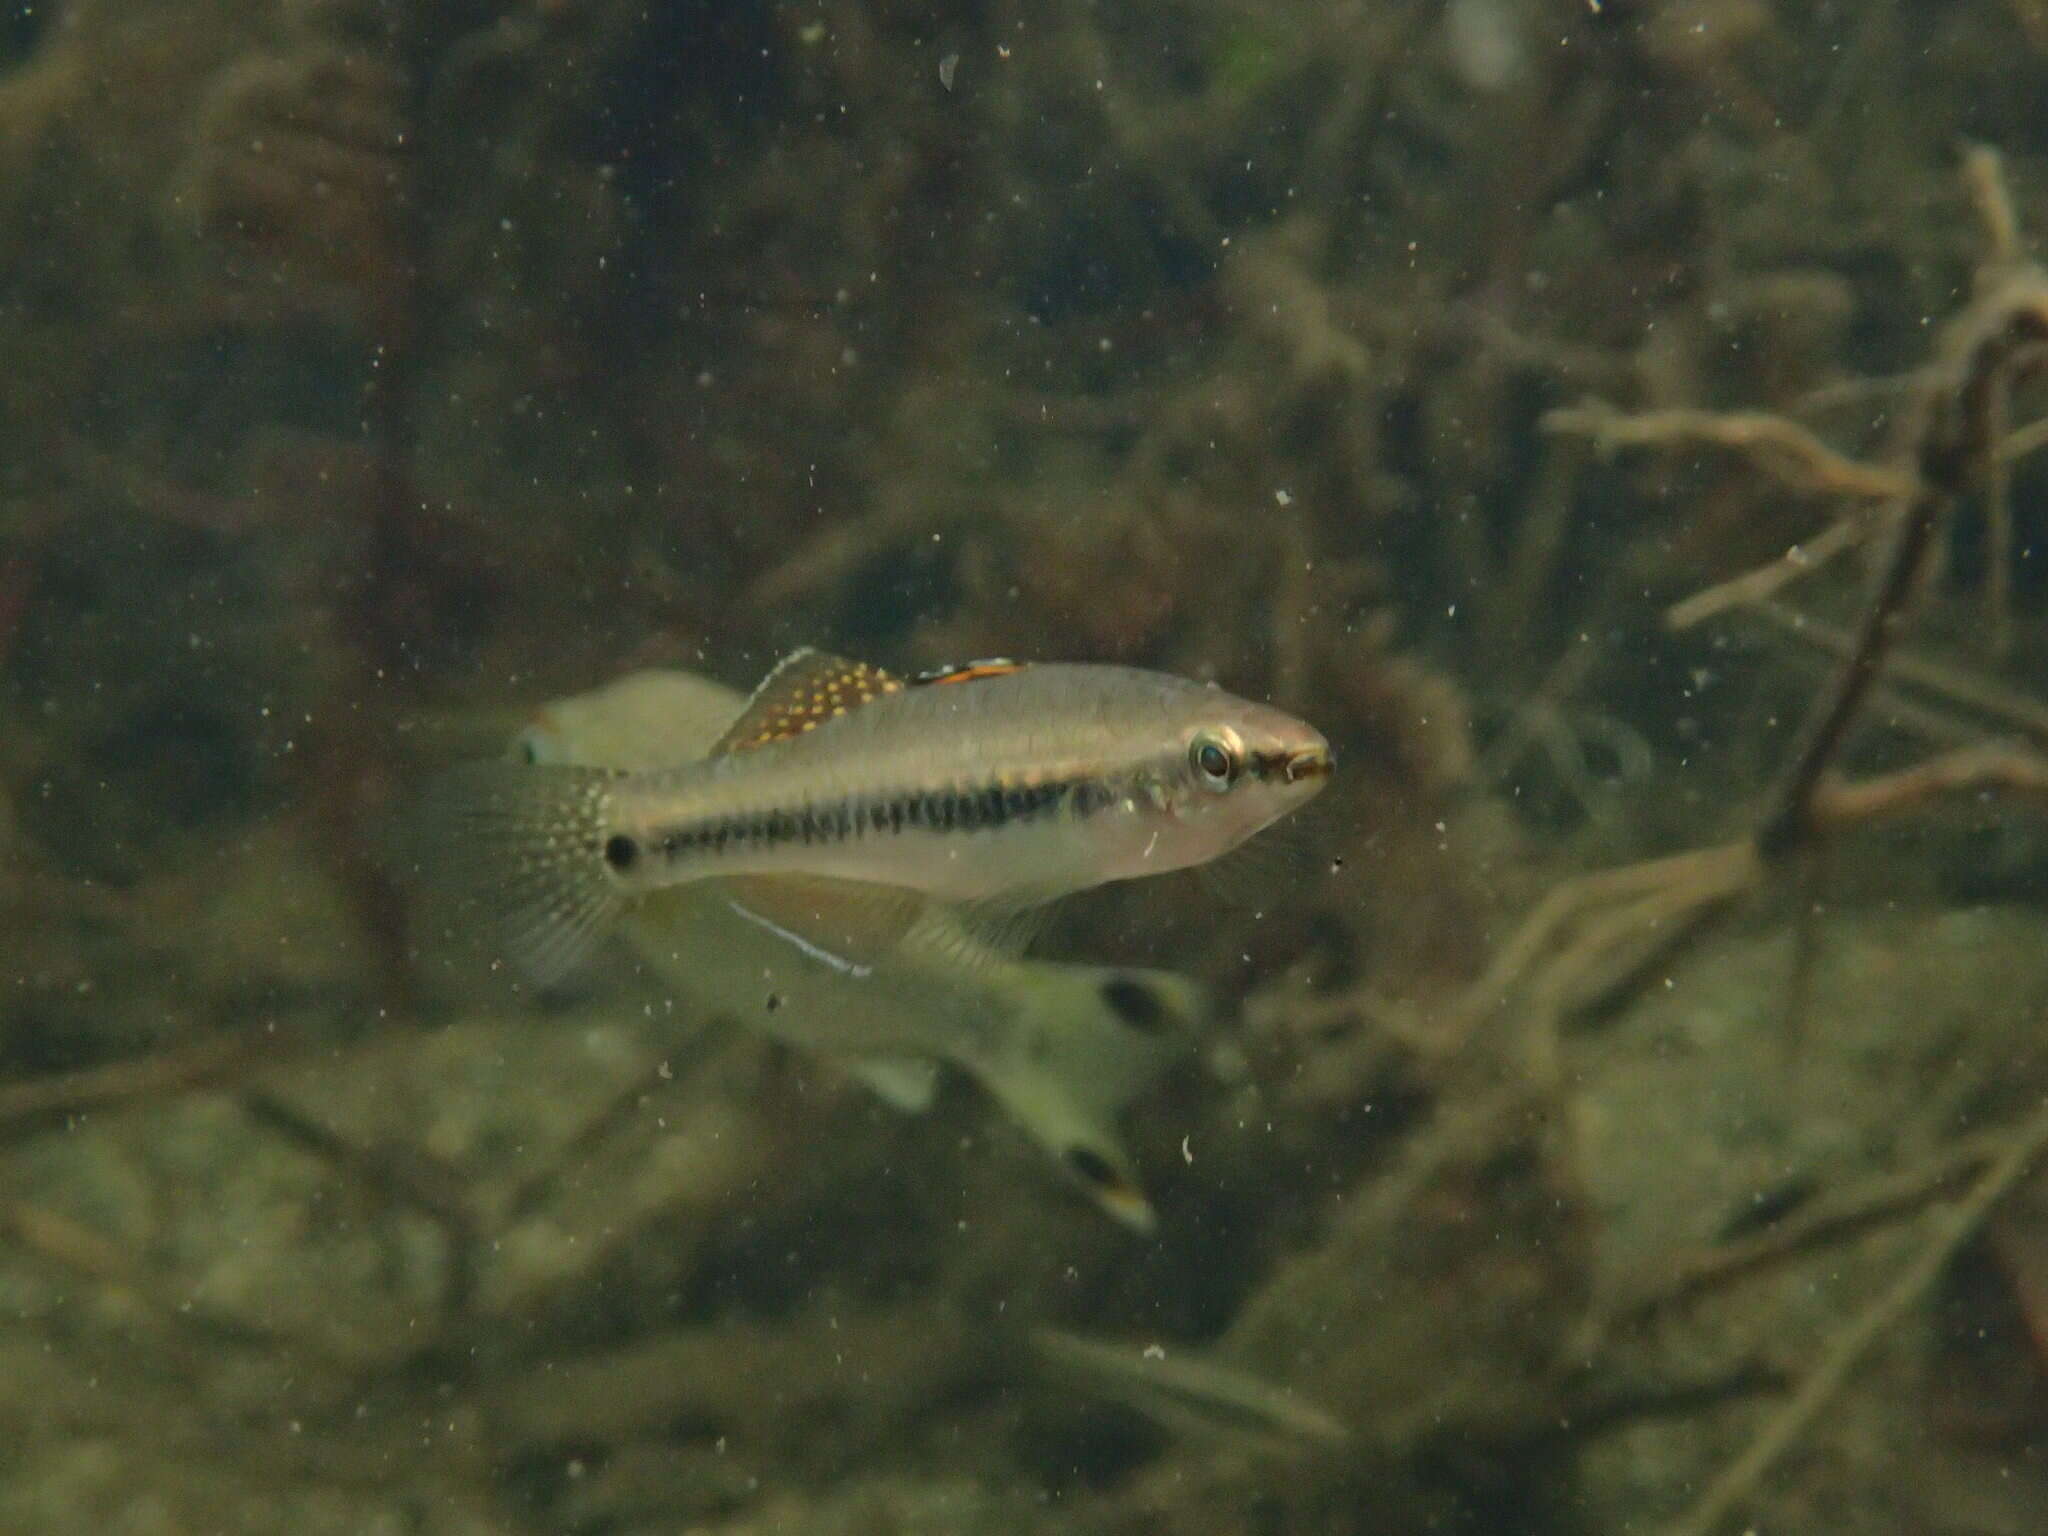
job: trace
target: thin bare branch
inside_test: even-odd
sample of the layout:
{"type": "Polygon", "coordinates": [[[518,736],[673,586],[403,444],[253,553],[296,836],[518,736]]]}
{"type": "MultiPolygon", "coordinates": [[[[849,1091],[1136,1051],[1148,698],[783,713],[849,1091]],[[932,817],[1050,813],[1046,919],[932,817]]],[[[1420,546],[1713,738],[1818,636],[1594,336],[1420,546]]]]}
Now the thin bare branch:
{"type": "Polygon", "coordinates": [[[1744,1450],[1719,1474],[1692,1506],[1667,1528],[1665,1536],[1710,1536],[1771,1470],[1782,1455],[1806,1433],[1872,1347],[1924,1297],[1962,1246],[1975,1234],[1997,1204],[2048,1152],[2048,1102],[2009,1137],[2006,1146],[1959,1204],[1929,1217],[1924,1245],[1891,1284],[1830,1341],[1818,1364],[1766,1422],[1744,1450]]]}

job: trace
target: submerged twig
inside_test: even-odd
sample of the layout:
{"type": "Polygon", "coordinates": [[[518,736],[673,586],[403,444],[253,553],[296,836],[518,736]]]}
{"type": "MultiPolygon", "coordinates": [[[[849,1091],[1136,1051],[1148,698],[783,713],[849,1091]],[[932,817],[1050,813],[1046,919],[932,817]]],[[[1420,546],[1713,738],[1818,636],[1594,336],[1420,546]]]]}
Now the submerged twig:
{"type": "MultiPolygon", "coordinates": [[[[1886,666],[1886,682],[1933,695],[1946,703],[1990,718],[2042,745],[2048,745],[2048,708],[2032,697],[1979,674],[1895,649],[1886,666]]],[[[1851,632],[1784,604],[1768,601],[1753,604],[1747,611],[1783,634],[1797,638],[1841,659],[1854,651],[1855,637],[1851,632]]]]}
{"type": "Polygon", "coordinates": [[[1201,1354],[1092,1339],[1057,1328],[1039,1327],[1029,1333],[1029,1352],[1034,1362],[1061,1383],[1094,1396],[1118,1401],[1169,1427],[1210,1441],[1269,1452],[1297,1452],[1311,1447],[1341,1445],[1350,1438],[1349,1428],[1320,1406],[1281,1385],[1201,1354]]]}
{"type": "MultiPolygon", "coordinates": [[[[254,1064],[273,1064],[281,1055],[279,1038],[272,1034],[238,1033],[215,1036],[141,1057],[0,1085],[0,1138],[22,1125],[36,1125],[50,1118],[208,1085],[254,1064]]],[[[299,1043],[296,1038],[283,1046],[286,1052],[299,1043]]]]}
{"type": "Polygon", "coordinates": [[[2000,1142],[1978,1135],[1955,1143],[1919,1166],[1871,1178],[1815,1198],[1766,1229],[1682,1257],[1663,1275],[1642,1282],[1619,1300],[1609,1315],[1626,1324],[1641,1324],[1722,1287],[1829,1245],[1845,1242],[1875,1228],[1916,1215],[1947,1194],[1997,1154],[2000,1142]]]}
{"type": "Polygon", "coordinates": [[[446,1237],[447,1255],[440,1296],[444,1317],[462,1313],[474,1293],[481,1227],[470,1192],[458,1173],[417,1147],[363,1144],[305,1113],[274,1093],[252,1090],[242,1094],[242,1106],[254,1121],[321,1159],[380,1199],[410,1208],[439,1226],[446,1237]]]}
{"type": "Polygon", "coordinates": [[[1988,273],[2011,268],[2020,263],[2022,247],[2019,222],[1998,151],[1987,144],[1974,144],[1965,149],[1962,166],[1965,189],[1984,229],[1987,247],[1983,267],[1988,273]]]}
{"type": "Polygon", "coordinates": [[[1884,507],[1883,518],[1852,512],[1767,564],[1698,592],[1668,610],[1669,627],[1681,630],[1737,605],[1759,602],[1865,540],[1876,527],[1895,520],[1909,546],[1923,537],[1910,531],[1925,496],[1945,506],[1973,479],[1982,479],[1988,504],[1986,595],[1995,654],[2009,645],[2013,528],[2009,497],[2010,463],[2048,444],[2048,422],[2012,430],[2009,419],[2010,389],[2028,348],[2042,344],[2043,274],[2022,260],[2017,216],[1995,150],[1973,145],[1963,160],[1964,181],[1986,232],[1987,253],[1978,271],[1979,299],[1951,329],[1947,361],[1915,376],[1924,406],[1910,469],[1850,459],[1786,414],[1758,411],[1720,412],[1686,407],[1631,413],[1599,400],[1549,411],[1542,420],[1545,431],[1584,434],[1603,454],[1630,447],[1706,444],[1742,454],[1789,490],[1866,500],[1884,507]],[[1930,454],[1954,474],[1930,476],[1930,454]]]}
{"type": "MultiPolygon", "coordinates": [[[[1875,468],[1844,458],[1784,417],[1677,411],[1631,417],[1597,405],[1547,416],[1549,429],[1587,432],[1604,446],[1695,437],[1746,450],[1786,479],[1810,488],[1897,502],[1891,551],[1834,680],[1815,705],[1799,749],[1748,838],[1565,883],[1549,893],[1470,990],[1459,1010],[1459,1033],[1500,1008],[1513,991],[1530,1005],[1530,1068],[1540,1075],[1556,1068],[1555,1030],[1566,1012],[1624,979],[1649,956],[1695,928],[1700,918],[1756,885],[1766,871],[1809,845],[1820,827],[1883,815],[1960,788],[1993,786],[2031,795],[2048,788],[2048,760],[2008,748],[1974,749],[1859,785],[1834,782],[1831,769],[1883,666],[1944,517],[2010,442],[2000,406],[2012,381],[2048,360],[2048,272],[2010,263],[1950,327],[1917,418],[1909,469],[1875,468]]],[[[1697,609],[1759,599],[1790,578],[1789,560],[1692,600],[1697,609]]],[[[1862,534],[1848,518],[1831,528],[1824,557],[1851,546],[1862,534]]]]}
{"type": "Polygon", "coordinates": [[[1789,418],[1769,412],[1720,413],[1706,410],[1677,408],[1638,413],[1625,412],[1603,402],[1591,401],[1576,407],[1555,408],[1545,414],[1540,425],[1548,432],[1585,434],[1603,454],[1627,446],[1669,446],[1690,441],[1722,447],[1750,456],[1790,487],[1830,495],[1851,495],[1881,502],[1909,494],[1913,482],[1895,470],[1850,459],[1789,418]]]}
{"type": "Polygon", "coordinates": [[[1821,826],[1845,825],[1911,809],[1941,796],[1990,789],[2048,801],[2048,757],[2023,749],[1994,743],[1945,753],[1894,773],[1857,781],[1829,781],[1818,787],[1810,809],[1814,824],[1821,826]]]}
{"type": "Polygon", "coordinates": [[[1890,1286],[1833,1338],[1818,1364],[1739,1455],[1666,1531],[1666,1536],[1709,1536],[1810,1425],[1862,1360],[1868,1349],[1921,1299],[2002,1198],[2048,1153],[2048,1103],[2044,1103],[2008,1141],[2005,1148],[1958,1205],[1929,1219],[1928,1243],[1890,1286]]]}
{"type": "Polygon", "coordinates": [[[1806,576],[1848,550],[1862,544],[1871,525],[1860,517],[1841,518],[1810,540],[1793,545],[1773,561],[1702,590],[1671,606],[1664,615],[1667,628],[1680,631],[1736,607],[1759,604],[1775,596],[1781,589],[1806,576]]]}
{"type": "Polygon", "coordinates": [[[1744,839],[1600,872],[1557,884],[1531,912],[1457,1004],[1452,1038],[1461,1038],[1482,1020],[1499,1012],[1513,999],[1521,1004],[1527,1048],[1525,1068],[1540,1081],[1554,1081],[1560,1068],[1557,1037],[1563,1015],[1608,990],[1656,951],[1686,937],[1720,905],[1752,889],[1761,872],[1752,843],[1744,839]]]}
{"type": "Polygon", "coordinates": [[[1810,838],[1812,797],[1886,658],[1942,518],[1983,469],[2000,438],[2002,418],[1993,407],[2017,372],[2040,364],[2042,343],[2048,342],[2048,275],[2031,268],[2016,272],[1957,321],[1948,351],[1955,360],[1955,386],[1931,397],[1915,452],[1917,483],[1902,512],[1893,547],[1859,628],[1855,649],[1811,717],[1803,745],[1758,825],[1757,848],[1766,859],[1778,859],[1810,838]]]}

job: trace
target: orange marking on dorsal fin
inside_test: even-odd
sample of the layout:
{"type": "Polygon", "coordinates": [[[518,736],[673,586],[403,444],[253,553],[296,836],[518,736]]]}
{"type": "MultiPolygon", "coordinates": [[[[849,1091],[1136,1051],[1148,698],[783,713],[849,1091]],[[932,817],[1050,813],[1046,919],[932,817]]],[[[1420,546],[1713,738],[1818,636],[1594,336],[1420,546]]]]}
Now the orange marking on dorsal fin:
{"type": "Polygon", "coordinates": [[[1024,669],[1026,664],[1006,658],[989,658],[932,670],[917,675],[912,681],[915,686],[955,684],[1010,674],[1024,669]]]}
{"type": "Polygon", "coordinates": [[[808,648],[791,653],[768,674],[739,716],[730,726],[709,755],[718,756],[795,738],[836,717],[905,687],[904,680],[868,664],[808,648]]]}

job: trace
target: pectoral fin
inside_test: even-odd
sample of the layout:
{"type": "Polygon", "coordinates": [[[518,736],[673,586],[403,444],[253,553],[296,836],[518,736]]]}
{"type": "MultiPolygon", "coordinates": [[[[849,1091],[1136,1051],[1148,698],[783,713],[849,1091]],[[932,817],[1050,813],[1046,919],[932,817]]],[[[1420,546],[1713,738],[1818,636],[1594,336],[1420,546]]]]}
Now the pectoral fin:
{"type": "Polygon", "coordinates": [[[930,902],[922,894],[892,886],[823,877],[778,875],[733,877],[720,882],[726,898],[740,915],[780,935],[808,954],[850,975],[863,975],[895,954],[909,933],[923,921],[930,902]]]}

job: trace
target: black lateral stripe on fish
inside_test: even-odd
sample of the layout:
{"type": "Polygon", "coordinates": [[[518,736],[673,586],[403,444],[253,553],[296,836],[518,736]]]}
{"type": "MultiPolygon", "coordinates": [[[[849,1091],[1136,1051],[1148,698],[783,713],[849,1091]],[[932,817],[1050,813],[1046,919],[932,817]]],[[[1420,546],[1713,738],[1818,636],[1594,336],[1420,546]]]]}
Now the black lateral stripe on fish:
{"type": "MultiPolygon", "coordinates": [[[[786,845],[813,846],[914,829],[943,833],[991,831],[1059,810],[1083,819],[1108,807],[1117,795],[1107,783],[1090,779],[1070,779],[1031,785],[997,782],[977,787],[918,791],[885,799],[850,799],[788,811],[771,811],[749,816],[716,818],[657,829],[651,844],[661,856],[673,858],[741,846],[758,851],[786,845]]],[[[631,862],[638,852],[615,848],[607,856],[631,862]]]]}
{"type": "Polygon", "coordinates": [[[790,654],[770,672],[709,755],[716,756],[757,748],[804,734],[828,720],[905,687],[903,680],[876,666],[812,648],[803,648],[790,654]]]}

